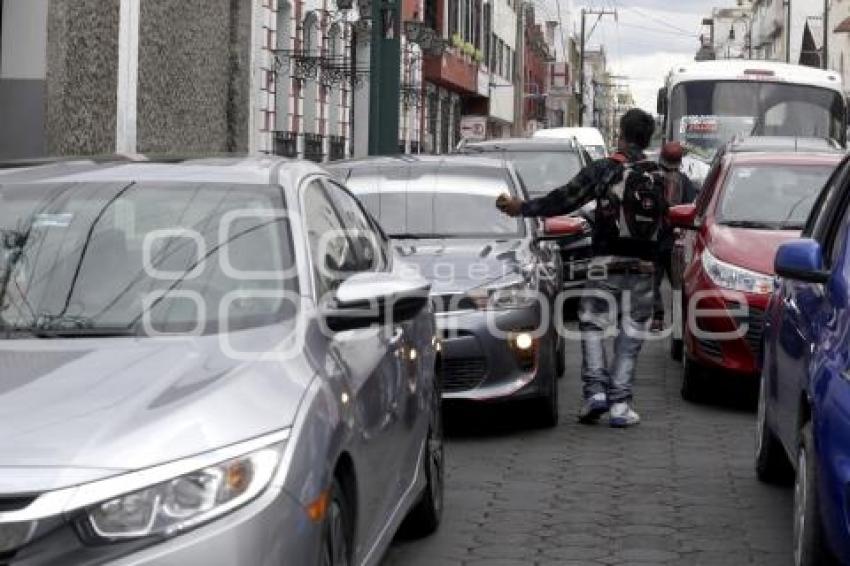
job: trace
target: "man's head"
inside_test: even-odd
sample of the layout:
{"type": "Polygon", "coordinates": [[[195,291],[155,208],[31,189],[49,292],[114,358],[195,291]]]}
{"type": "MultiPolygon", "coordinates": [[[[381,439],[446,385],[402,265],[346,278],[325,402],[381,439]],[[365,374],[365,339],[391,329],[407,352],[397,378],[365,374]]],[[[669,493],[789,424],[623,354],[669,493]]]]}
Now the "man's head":
{"type": "Polygon", "coordinates": [[[649,113],[637,108],[632,108],[625,113],[621,118],[620,123],[621,141],[629,145],[633,145],[644,151],[649,145],[655,130],[655,120],[649,113]]]}
{"type": "Polygon", "coordinates": [[[669,171],[676,171],[680,169],[684,153],[684,150],[680,142],[673,141],[665,144],[660,152],[659,163],[662,169],[669,171]]]}

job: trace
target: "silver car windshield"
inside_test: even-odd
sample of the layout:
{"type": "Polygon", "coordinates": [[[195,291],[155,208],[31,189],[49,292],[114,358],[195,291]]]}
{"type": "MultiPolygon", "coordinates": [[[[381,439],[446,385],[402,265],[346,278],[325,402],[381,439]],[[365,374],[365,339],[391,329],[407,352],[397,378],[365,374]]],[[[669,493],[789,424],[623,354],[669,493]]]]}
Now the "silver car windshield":
{"type": "Polygon", "coordinates": [[[265,325],[292,315],[294,301],[285,300],[286,292],[297,288],[292,247],[280,188],[251,185],[174,183],[105,183],[0,185],[0,335],[10,336],[10,331],[26,331],[41,335],[185,333],[207,333],[265,325]]]}
{"type": "Polygon", "coordinates": [[[379,176],[373,171],[362,175],[355,171],[346,182],[368,210],[381,224],[389,237],[404,238],[509,238],[524,235],[523,221],[503,215],[494,205],[499,194],[516,195],[516,190],[503,169],[470,166],[452,168],[400,166],[390,168],[382,167],[379,176]]]}

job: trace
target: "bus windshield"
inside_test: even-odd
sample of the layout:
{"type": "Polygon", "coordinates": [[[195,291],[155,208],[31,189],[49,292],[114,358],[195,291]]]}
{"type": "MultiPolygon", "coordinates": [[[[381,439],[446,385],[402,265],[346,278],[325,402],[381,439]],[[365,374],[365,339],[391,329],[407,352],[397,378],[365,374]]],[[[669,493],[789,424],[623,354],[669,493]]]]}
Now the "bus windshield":
{"type": "Polygon", "coordinates": [[[711,155],[718,148],[738,134],[750,136],[783,136],[829,138],[844,144],[846,140],[844,99],[839,92],[824,88],[776,82],[737,81],[709,81],[682,82],[673,88],[670,101],[670,137],[711,155]]]}

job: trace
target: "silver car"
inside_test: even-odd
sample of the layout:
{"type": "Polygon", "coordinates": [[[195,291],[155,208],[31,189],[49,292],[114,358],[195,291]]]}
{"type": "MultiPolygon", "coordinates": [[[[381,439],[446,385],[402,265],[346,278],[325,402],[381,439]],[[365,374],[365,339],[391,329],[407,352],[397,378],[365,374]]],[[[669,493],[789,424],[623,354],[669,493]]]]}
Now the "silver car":
{"type": "Polygon", "coordinates": [[[214,159],[178,163],[70,162],[0,172],[0,563],[18,565],[54,564],[189,565],[376,565],[405,517],[411,534],[427,534],[438,528],[442,507],[443,455],[434,317],[428,305],[429,283],[405,270],[382,233],[347,190],[314,165],[275,159],[214,159]]]}
{"type": "Polygon", "coordinates": [[[559,321],[556,315],[562,268],[556,246],[545,239],[540,223],[531,219],[512,219],[499,212],[494,204],[500,194],[528,197],[513,167],[501,160],[459,156],[407,156],[403,158],[374,158],[333,164],[330,169],[349,186],[392,238],[399,253],[431,282],[441,346],[439,370],[444,399],[480,402],[527,401],[537,405],[533,415],[540,426],[556,426],[559,416],[557,379],[565,370],[565,341],[556,329],[559,321]]]}

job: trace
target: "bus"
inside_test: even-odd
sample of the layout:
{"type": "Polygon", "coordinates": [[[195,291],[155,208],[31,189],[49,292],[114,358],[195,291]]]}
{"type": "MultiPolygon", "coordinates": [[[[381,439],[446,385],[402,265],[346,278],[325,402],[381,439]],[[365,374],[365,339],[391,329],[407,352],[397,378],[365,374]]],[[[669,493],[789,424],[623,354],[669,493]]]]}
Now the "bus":
{"type": "MultiPolygon", "coordinates": [[[[845,148],[847,143],[847,104],[840,76],[835,72],[808,67],[761,60],[720,60],[693,63],[674,67],[667,76],[665,86],[658,92],[658,111],[663,121],[664,141],[679,141],[689,149],[690,154],[701,158],[704,163],[710,161],[716,151],[732,138],[738,136],[785,136],[832,139],[845,148]]],[[[694,178],[701,176],[694,170],[694,178]]],[[[704,172],[705,167],[694,167],[704,172]]]]}

